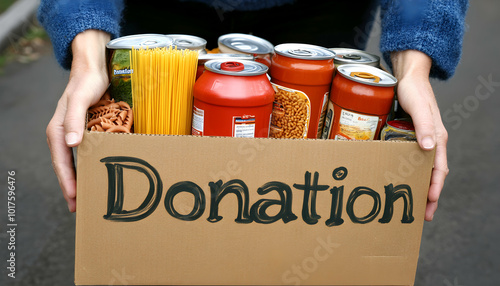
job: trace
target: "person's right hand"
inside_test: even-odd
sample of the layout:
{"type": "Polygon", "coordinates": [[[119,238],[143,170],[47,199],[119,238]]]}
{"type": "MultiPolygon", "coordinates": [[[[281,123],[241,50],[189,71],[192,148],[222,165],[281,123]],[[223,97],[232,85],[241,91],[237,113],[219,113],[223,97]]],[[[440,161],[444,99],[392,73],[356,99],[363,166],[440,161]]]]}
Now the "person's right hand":
{"type": "Polygon", "coordinates": [[[47,139],[52,159],[52,164],[70,212],[76,212],[76,175],[73,156],[71,147],[78,146],[82,140],[87,109],[98,101],[106,90],[109,84],[106,66],[105,44],[110,41],[110,35],[104,32],[96,30],[87,30],[77,35],[71,45],[73,58],[69,81],[58,103],[54,114],[46,129],[47,139]]]}

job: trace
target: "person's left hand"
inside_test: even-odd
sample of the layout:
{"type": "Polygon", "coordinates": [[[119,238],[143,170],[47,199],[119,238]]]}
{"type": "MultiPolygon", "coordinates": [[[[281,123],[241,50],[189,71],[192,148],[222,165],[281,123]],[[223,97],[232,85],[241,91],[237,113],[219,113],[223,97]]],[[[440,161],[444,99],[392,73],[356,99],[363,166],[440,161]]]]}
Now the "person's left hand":
{"type": "Polygon", "coordinates": [[[429,75],[432,62],[431,58],[422,52],[413,50],[407,50],[399,52],[392,52],[391,57],[395,76],[398,80],[397,93],[399,102],[401,106],[412,118],[416,133],[417,140],[421,148],[428,151],[432,150],[436,148],[434,167],[432,172],[427,204],[425,215],[425,220],[432,221],[438,205],[438,200],[444,185],[445,179],[449,172],[447,161],[447,149],[448,134],[443,124],[438,106],[429,79],[429,75]]]}

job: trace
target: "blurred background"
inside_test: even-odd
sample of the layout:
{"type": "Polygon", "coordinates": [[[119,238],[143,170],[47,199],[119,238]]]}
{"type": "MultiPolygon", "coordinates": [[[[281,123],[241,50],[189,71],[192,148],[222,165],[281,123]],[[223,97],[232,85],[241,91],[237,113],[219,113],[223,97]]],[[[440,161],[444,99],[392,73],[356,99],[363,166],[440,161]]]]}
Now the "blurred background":
{"type": "MultiPolygon", "coordinates": [[[[50,155],[46,142],[45,129],[68,80],[69,73],[61,69],[56,63],[49,40],[37,23],[34,14],[38,0],[0,0],[0,121],[3,128],[0,140],[0,202],[0,285],[73,285],[75,224],[75,215],[69,213],[52,169],[50,155]],[[18,225],[16,235],[16,253],[17,271],[15,280],[7,277],[7,171],[16,171],[16,217],[18,225]],[[11,23],[17,23],[15,29],[9,29],[11,23]]],[[[445,82],[433,81],[433,86],[449,136],[448,157],[450,172],[433,222],[425,223],[415,285],[471,286],[480,285],[500,285],[500,244],[500,126],[500,34],[496,25],[500,25],[500,2],[495,0],[471,1],[466,21],[468,26],[465,36],[462,59],[453,78],[445,82]]],[[[377,17],[370,35],[367,52],[379,54],[378,41],[380,34],[379,21],[377,17]]]]}

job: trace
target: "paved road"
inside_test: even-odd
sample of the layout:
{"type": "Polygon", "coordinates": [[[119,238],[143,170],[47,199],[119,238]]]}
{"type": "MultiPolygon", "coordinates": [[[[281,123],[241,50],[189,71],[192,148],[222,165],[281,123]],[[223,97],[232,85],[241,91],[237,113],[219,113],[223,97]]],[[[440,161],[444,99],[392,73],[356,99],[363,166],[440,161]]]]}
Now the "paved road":
{"type": "MultiPolygon", "coordinates": [[[[469,28],[465,38],[463,59],[454,78],[446,83],[435,82],[434,86],[450,137],[449,148],[449,162],[451,171],[446,184],[434,222],[425,224],[417,276],[416,285],[470,286],[483,285],[500,285],[500,277],[497,273],[500,263],[500,219],[498,207],[500,203],[500,129],[497,125],[500,121],[500,58],[499,54],[500,38],[495,30],[500,21],[500,1],[473,1],[468,16],[469,28]]],[[[38,61],[27,65],[11,64],[6,69],[6,73],[0,76],[0,119],[2,130],[0,141],[0,164],[1,184],[6,184],[6,174],[8,170],[16,170],[17,194],[18,246],[16,279],[8,279],[5,263],[7,257],[6,240],[6,187],[0,187],[0,285],[72,285],[74,261],[74,215],[68,213],[50,164],[50,158],[45,139],[45,129],[68,77],[56,64],[51,54],[47,53],[38,61]]],[[[376,42],[371,41],[370,50],[376,51],[376,42]]]]}

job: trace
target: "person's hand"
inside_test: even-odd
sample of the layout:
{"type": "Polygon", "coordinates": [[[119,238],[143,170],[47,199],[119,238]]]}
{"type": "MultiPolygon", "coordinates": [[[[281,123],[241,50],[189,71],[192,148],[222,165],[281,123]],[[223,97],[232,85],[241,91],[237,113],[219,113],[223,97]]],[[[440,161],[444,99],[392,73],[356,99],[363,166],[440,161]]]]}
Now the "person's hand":
{"type": "Polygon", "coordinates": [[[108,33],[95,30],[88,30],[77,35],[71,45],[73,58],[69,81],[58,103],[54,114],[46,129],[47,139],[52,159],[52,164],[70,212],[76,212],[76,176],[72,151],[71,147],[77,146],[81,143],[83,134],[87,109],[98,101],[106,90],[109,84],[106,67],[105,45],[111,39],[108,33]]]}
{"type": "Polygon", "coordinates": [[[391,53],[391,59],[395,76],[398,80],[397,92],[400,105],[412,118],[415,128],[417,140],[420,146],[424,150],[431,150],[436,148],[434,167],[432,173],[425,216],[425,220],[432,221],[433,217],[438,205],[438,200],[443,187],[445,179],[449,172],[447,161],[447,153],[446,148],[448,137],[447,132],[442,122],[439,109],[429,80],[429,75],[432,62],[431,58],[422,52],[412,50],[391,53]]]}

